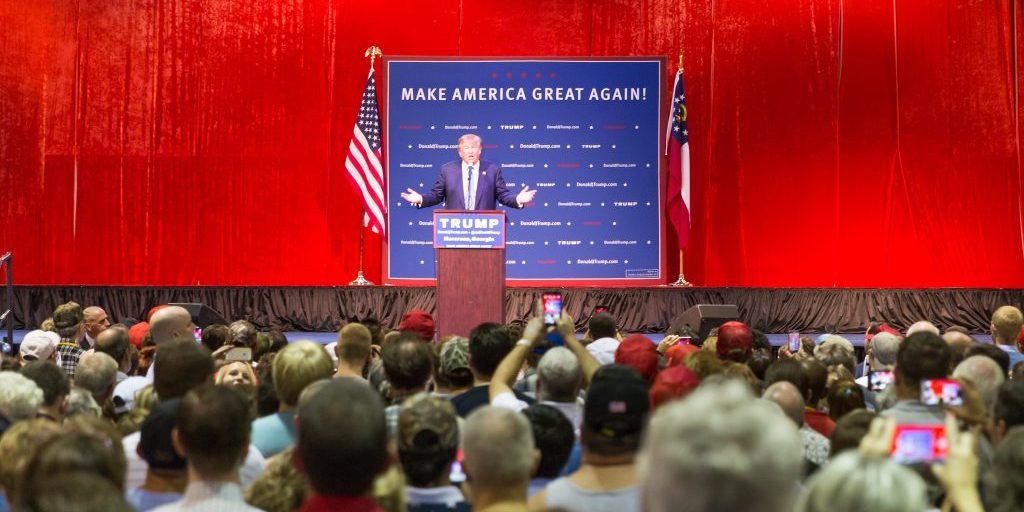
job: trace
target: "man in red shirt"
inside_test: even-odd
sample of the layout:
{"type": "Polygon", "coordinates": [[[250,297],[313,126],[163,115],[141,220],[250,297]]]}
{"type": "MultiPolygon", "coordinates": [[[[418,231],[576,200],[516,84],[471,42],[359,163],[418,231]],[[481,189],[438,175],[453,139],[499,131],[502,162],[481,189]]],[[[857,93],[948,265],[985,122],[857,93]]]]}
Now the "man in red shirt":
{"type": "Polygon", "coordinates": [[[364,383],[354,379],[332,379],[313,394],[309,400],[300,406],[297,414],[298,436],[294,458],[298,470],[306,475],[314,491],[307,498],[299,512],[341,511],[360,512],[377,512],[381,510],[371,496],[375,477],[388,468],[387,436],[383,404],[377,393],[364,383]]]}

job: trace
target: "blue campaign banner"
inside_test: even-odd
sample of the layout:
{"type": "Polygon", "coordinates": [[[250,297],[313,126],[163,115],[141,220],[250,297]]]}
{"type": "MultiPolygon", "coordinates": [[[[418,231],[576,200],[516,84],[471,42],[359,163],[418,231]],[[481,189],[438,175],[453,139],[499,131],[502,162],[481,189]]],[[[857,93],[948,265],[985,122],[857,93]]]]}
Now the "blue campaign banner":
{"type": "Polygon", "coordinates": [[[434,248],[500,249],[505,247],[505,235],[504,216],[501,212],[441,211],[435,210],[433,215],[434,231],[434,248]]]}
{"type": "Polygon", "coordinates": [[[497,206],[507,214],[506,275],[509,281],[653,284],[663,282],[661,162],[663,58],[504,60],[428,60],[396,57],[384,60],[388,237],[385,266],[387,282],[434,279],[435,264],[431,208],[416,208],[399,196],[409,188],[421,194],[432,190],[443,164],[458,161],[457,140],[469,132],[482,138],[482,160],[498,164],[509,190],[516,194],[526,186],[538,191],[532,203],[521,209],[497,206]]]}

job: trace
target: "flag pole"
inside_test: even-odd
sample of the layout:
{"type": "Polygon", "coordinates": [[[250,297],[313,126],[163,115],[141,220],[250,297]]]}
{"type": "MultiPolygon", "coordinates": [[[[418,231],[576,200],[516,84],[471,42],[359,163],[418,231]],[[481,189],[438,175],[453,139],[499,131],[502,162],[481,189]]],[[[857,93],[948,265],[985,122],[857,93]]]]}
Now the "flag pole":
{"type": "MultiPolygon", "coordinates": [[[[364,275],[363,265],[364,259],[364,219],[368,216],[364,206],[360,208],[359,242],[359,267],[356,279],[348,283],[351,286],[371,286],[375,284],[371,281],[367,280],[364,275]]],[[[371,46],[365,52],[363,57],[370,57],[370,68],[372,72],[375,59],[383,54],[377,46],[371,46]]]]}
{"type": "Polygon", "coordinates": [[[365,209],[361,207],[360,224],[359,231],[360,235],[359,242],[359,268],[356,279],[348,283],[351,286],[371,286],[375,284],[371,281],[367,280],[364,276],[363,266],[364,254],[364,228],[362,219],[366,217],[365,209]]]}
{"type": "Polygon", "coordinates": [[[676,281],[670,283],[670,286],[677,287],[692,287],[693,285],[685,279],[684,272],[684,253],[682,249],[679,249],[679,275],[676,281]]]}
{"type": "MultiPolygon", "coordinates": [[[[681,247],[679,250],[679,275],[676,281],[670,283],[670,286],[677,287],[692,287],[693,285],[685,279],[684,272],[684,252],[681,247]]],[[[683,69],[683,52],[680,48],[678,59],[678,69],[681,73],[683,69]]]]}

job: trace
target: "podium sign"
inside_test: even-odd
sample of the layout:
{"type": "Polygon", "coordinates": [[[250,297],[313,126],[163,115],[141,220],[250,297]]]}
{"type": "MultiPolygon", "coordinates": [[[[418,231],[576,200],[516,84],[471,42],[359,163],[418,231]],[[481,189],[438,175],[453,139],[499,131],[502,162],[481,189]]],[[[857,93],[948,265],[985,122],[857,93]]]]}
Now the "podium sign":
{"type": "Polygon", "coordinates": [[[440,210],[434,212],[434,248],[439,249],[505,249],[505,218],[503,213],[499,211],[464,211],[440,210]]]}
{"type": "Polygon", "coordinates": [[[439,336],[446,336],[452,334],[468,337],[473,328],[483,322],[504,323],[505,315],[505,216],[503,211],[490,211],[434,210],[434,246],[437,252],[436,283],[437,322],[439,336]]]}

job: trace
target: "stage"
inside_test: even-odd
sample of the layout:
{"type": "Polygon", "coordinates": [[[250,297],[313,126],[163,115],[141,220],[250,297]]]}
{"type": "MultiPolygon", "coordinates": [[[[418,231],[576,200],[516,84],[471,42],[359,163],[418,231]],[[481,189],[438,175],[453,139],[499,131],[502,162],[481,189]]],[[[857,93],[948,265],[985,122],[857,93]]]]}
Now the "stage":
{"type": "MultiPolygon", "coordinates": [[[[943,329],[952,325],[964,326],[974,334],[988,334],[991,312],[1001,305],[1024,303],[1024,290],[978,288],[894,289],[844,288],[686,288],[664,287],[624,288],[562,288],[565,311],[574,317],[581,332],[595,305],[607,305],[623,332],[660,333],[666,329],[675,315],[696,304],[737,304],[741,320],[767,333],[862,332],[869,321],[884,321],[903,329],[918,320],[928,319],[943,329]]],[[[95,305],[105,308],[113,321],[142,317],[152,306],[172,302],[196,302],[208,305],[230,320],[247,319],[260,328],[294,332],[336,332],[343,323],[373,316],[388,328],[396,328],[403,313],[415,308],[434,313],[434,288],[383,286],[360,287],[191,287],[15,286],[13,308],[15,329],[35,329],[59,304],[73,299],[84,306],[95,305]]],[[[506,292],[506,323],[518,323],[527,320],[542,289],[509,287],[506,292]]]]}

